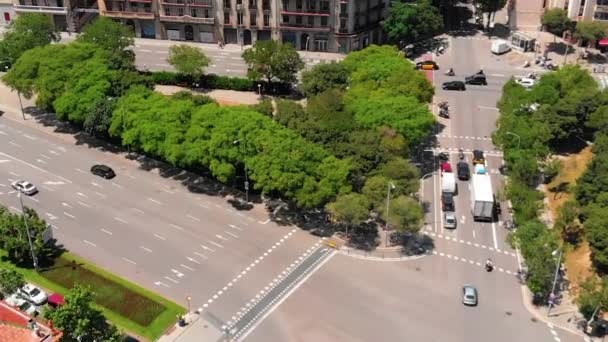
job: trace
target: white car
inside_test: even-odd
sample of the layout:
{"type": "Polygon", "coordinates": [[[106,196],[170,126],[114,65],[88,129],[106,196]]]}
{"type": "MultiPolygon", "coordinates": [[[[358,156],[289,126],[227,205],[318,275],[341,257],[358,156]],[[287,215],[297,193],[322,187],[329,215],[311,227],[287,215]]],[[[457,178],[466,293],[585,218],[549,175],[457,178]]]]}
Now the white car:
{"type": "Polygon", "coordinates": [[[38,189],[31,183],[27,181],[23,180],[19,180],[15,181],[11,184],[14,189],[18,191],[27,195],[32,195],[38,192],[38,189]]]}
{"type": "Polygon", "coordinates": [[[534,79],[524,77],[522,78],[516,79],[515,82],[520,85],[527,89],[528,89],[534,86],[536,82],[534,79]]]}
{"type": "Polygon", "coordinates": [[[17,293],[15,293],[5,299],[5,302],[11,306],[17,308],[23,312],[28,313],[26,314],[33,315],[37,311],[36,307],[24,299],[20,297],[17,293]]]}
{"type": "Polygon", "coordinates": [[[42,290],[35,286],[31,284],[27,284],[19,289],[19,294],[25,299],[36,305],[41,305],[47,302],[48,297],[46,293],[42,290]]]}

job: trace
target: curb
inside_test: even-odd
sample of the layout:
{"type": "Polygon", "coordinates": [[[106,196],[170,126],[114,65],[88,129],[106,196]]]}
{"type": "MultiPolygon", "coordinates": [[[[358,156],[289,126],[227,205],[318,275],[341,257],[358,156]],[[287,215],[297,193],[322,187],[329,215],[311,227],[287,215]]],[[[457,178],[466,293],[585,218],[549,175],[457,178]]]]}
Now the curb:
{"type": "Polygon", "coordinates": [[[432,251],[427,251],[422,254],[412,256],[394,257],[389,257],[367,256],[356,253],[350,253],[346,250],[341,249],[336,251],[337,253],[343,255],[358,259],[364,260],[377,261],[393,262],[402,261],[407,261],[419,259],[428,256],[432,255],[432,251]]]}

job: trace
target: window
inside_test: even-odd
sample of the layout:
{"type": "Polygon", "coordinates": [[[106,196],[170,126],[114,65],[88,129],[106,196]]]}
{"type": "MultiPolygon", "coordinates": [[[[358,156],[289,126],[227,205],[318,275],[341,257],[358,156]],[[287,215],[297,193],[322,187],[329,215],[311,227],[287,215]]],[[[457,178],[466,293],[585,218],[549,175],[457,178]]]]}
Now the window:
{"type": "Polygon", "coordinates": [[[243,13],[239,12],[237,15],[237,25],[243,25],[243,13]]]}
{"type": "Polygon", "coordinates": [[[285,24],[289,23],[289,16],[285,15],[283,15],[282,18],[282,23],[287,23],[285,24]]]}
{"type": "Polygon", "coordinates": [[[264,14],[263,19],[263,25],[267,27],[271,25],[269,25],[270,18],[271,17],[267,14],[264,14]]]}
{"type": "Polygon", "coordinates": [[[257,26],[257,15],[255,14],[250,14],[250,26],[257,26]]]}
{"type": "Polygon", "coordinates": [[[224,8],[231,8],[231,1],[229,0],[224,0],[224,8]]]}
{"type": "Polygon", "coordinates": [[[37,0],[32,0],[32,6],[38,6],[38,4],[37,0]]]}
{"type": "Polygon", "coordinates": [[[302,16],[296,16],[296,24],[302,24],[302,16]]]}
{"type": "Polygon", "coordinates": [[[7,23],[11,21],[10,13],[8,12],[4,12],[4,19],[6,23],[7,21],[7,23]]]}
{"type": "Polygon", "coordinates": [[[252,9],[258,8],[257,7],[257,1],[255,0],[249,0],[249,5],[248,7],[252,9]]]}
{"type": "Polygon", "coordinates": [[[183,7],[179,7],[178,10],[178,16],[184,16],[184,9],[183,7]]]}
{"type": "Polygon", "coordinates": [[[270,10],[270,1],[268,0],[263,0],[263,10],[270,10]]]}
{"type": "Polygon", "coordinates": [[[282,0],[282,9],[284,10],[288,10],[289,6],[289,0],[282,0]]]}
{"type": "Polygon", "coordinates": [[[230,24],[230,13],[225,12],[224,15],[224,24],[230,24]]]}
{"type": "Polygon", "coordinates": [[[172,16],[171,9],[170,7],[165,7],[164,10],[166,16],[172,16]]]}
{"type": "Polygon", "coordinates": [[[321,11],[328,12],[329,12],[329,1],[326,1],[322,0],[320,3],[320,7],[321,11]]]}
{"type": "Polygon", "coordinates": [[[340,15],[345,16],[349,15],[348,14],[348,4],[344,3],[341,3],[340,6],[340,15]]]}
{"type": "Polygon", "coordinates": [[[608,20],[608,12],[597,12],[596,10],[594,17],[595,19],[602,20],[608,20]]]}
{"type": "Polygon", "coordinates": [[[308,25],[311,26],[315,25],[314,24],[314,17],[312,16],[308,16],[307,21],[308,21],[308,25]]]}
{"type": "Polygon", "coordinates": [[[316,1],[314,0],[307,0],[307,8],[313,10],[315,9],[316,5],[316,1]]]}
{"type": "Polygon", "coordinates": [[[302,8],[302,0],[296,0],[296,8],[299,10],[303,9],[302,8]]]}
{"type": "Polygon", "coordinates": [[[209,18],[209,11],[210,10],[206,9],[204,11],[204,16],[205,18],[209,18]]]}
{"type": "Polygon", "coordinates": [[[315,40],[315,45],[316,51],[327,51],[328,41],[326,40],[315,40]]]}
{"type": "Polygon", "coordinates": [[[327,26],[328,24],[328,17],[324,17],[326,16],[322,17],[321,18],[321,26],[327,26]]]}
{"type": "Polygon", "coordinates": [[[347,23],[347,19],[345,18],[341,18],[340,21],[340,29],[346,29],[347,23]]]}
{"type": "Polygon", "coordinates": [[[191,10],[191,17],[198,17],[197,12],[197,10],[193,8],[191,10]]]}

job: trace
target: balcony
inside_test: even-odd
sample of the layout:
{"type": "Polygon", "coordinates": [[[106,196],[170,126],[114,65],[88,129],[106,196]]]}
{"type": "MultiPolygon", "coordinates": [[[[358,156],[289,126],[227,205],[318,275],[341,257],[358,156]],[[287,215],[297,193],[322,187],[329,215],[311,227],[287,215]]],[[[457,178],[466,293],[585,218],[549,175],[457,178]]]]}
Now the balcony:
{"type": "Polygon", "coordinates": [[[329,32],[330,30],[330,26],[326,26],[314,25],[306,24],[286,23],[281,23],[280,26],[283,29],[295,30],[312,31],[325,32],[329,32]]]}
{"type": "Polygon", "coordinates": [[[190,0],[188,3],[189,6],[196,7],[207,7],[209,8],[213,7],[213,3],[211,1],[195,0],[190,0]]]}
{"type": "Polygon", "coordinates": [[[176,16],[160,15],[160,21],[163,22],[170,22],[185,23],[204,24],[213,25],[214,23],[214,18],[210,18],[194,17],[186,15],[180,16],[176,16]]]}
{"type": "Polygon", "coordinates": [[[24,5],[14,5],[15,12],[28,12],[39,13],[58,14],[67,15],[67,7],[47,6],[24,5]]]}
{"type": "Polygon", "coordinates": [[[99,11],[102,16],[125,19],[142,19],[153,20],[155,15],[151,10],[145,11],[141,9],[137,10],[130,9],[122,11],[118,10],[111,10],[99,11]]]}
{"type": "Polygon", "coordinates": [[[303,8],[305,9],[289,8],[283,8],[281,12],[281,14],[286,15],[290,15],[311,16],[330,16],[330,11],[328,10],[314,9],[309,9],[303,8]]]}

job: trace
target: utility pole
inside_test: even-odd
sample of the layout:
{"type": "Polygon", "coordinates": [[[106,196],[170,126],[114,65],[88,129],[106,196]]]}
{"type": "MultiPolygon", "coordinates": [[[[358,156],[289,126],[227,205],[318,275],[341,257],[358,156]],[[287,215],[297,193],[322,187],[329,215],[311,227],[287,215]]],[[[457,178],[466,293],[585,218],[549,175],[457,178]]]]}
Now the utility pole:
{"type": "Polygon", "coordinates": [[[34,250],[31,238],[29,227],[27,220],[26,215],[24,208],[21,192],[18,192],[18,197],[20,201],[22,214],[25,226],[30,250],[35,270],[38,271],[38,264],[36,256],[34,250]]]}
{"type": "MultiPolygon", "coordinates": [[[[560,268],[561,260],[563,252],[563,250],[560,246],[558,259],[555,272],[553,281],[552,288],[550,295],[549,305],[547,314],[548,318],[550,316],[550,312],[554,303],[555,299],[555,293],[556,284],[560,268]]],[[[554,256],[556,251],[555,251],[551,254],[554,256]]]]}
{"type": "Polygon", "coordinates": [[[387,202],[385,224],[385,245],[388,246],[389,241],[388,236],[388,232],[389,226],[388,222],[389,218],[390,200],[391,189],[394,189],[395,187],[392,182],[388,182],[387,198],[387,202]]]}

